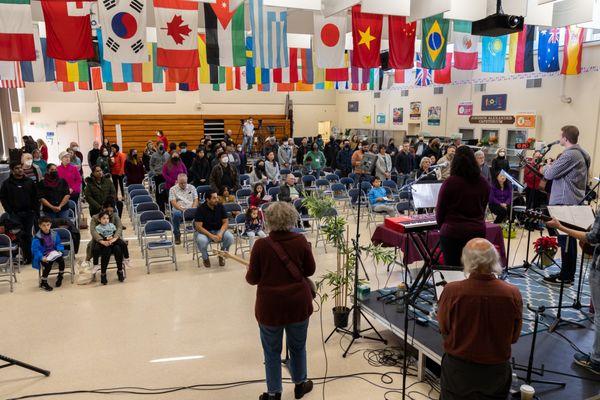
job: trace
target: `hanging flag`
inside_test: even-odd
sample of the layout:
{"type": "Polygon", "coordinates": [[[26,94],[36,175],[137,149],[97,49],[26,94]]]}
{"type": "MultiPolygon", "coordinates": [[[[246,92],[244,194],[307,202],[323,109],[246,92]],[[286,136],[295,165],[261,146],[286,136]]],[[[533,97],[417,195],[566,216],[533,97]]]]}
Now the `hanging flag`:
{"type": "Polygon", "coordinates": [[[99,90],[103,88],[101,67],[97,66],[98,67],[91,67],[90,70],[90,85],[92,90],[99,90]]]}
{"type": "Polygon", "coordinates": [[[208,63],[212,65],[233,66],[240,66],[245,65],[246,61],[245,56],[245,22],[244,4],[238,2],[236,8],[232,8],[229,0],[219,0],[214,4],[204,3],[205,26],[207,45],[207,57],[208,63]]]}
{"type": "Polygon", "coordinates": [[[471,35],[472,23],[469,21],[453,20],[453,27],[454,53],[454,68],[462,70],[473,70],[477,69],[478,59],[478,36],[471,35]]]}
{"type": "Polygon", "coordinates": [[[147,9],[145,0],[98,0],[98,8],[100,20],[103,31],[104,40],[102,44],[104,48],[104,58],[109,61],[117,61],[123,63],[142,63],[146,61],[148,55],[145,48],[146,26],[146,15],[147,9]]]}
{"type": "Polygon", "coordinates": [[[299,81],[298,72],[298,48],[289,48],[289,67],[279,68],[273,69],[273,83],[295,83],[299,81]]]}
{"type": "Polygon", "coordinates": [[[0,88],[22,88],[25,86],[21,76],[21,74],[19,62],[9,61],[0,61],[0,88]]]}
{"type": "Polygon", "coordinates": [[[314,12],[314,33],[312,46],[315,50],[316,56],[316,64],[322,68],[340,68],[344,66],[345,43],[346,25],[346,12],[340,14],[331,16],[326,18],[320,13],[314,12]]]}
{"type": "Polygon", "coordinates": [[[313,73],[313,84],[315,84],[315,89],[324,88],[324,85],[317,86],[317,84],[324,84],[325,80],[325,69],[323,68],[318,67],[316,61],[316,55],[314,49],[307,49],[307,52],[310,52],[311,56],[313,73]]]}
{"type": "Polygon", "coordinates": [[[349,78],[349,70],[346,66],[345,68],[327,69],[325,71],[325,79],[326,81],[337,82],[343,82],[348,80],[349,78]]]}
{"type": "Polygon", "coordinates": [[[307,49],[303,48],[304,49],[300,49],[300,58],[302,75],[301,80],[304,84],[313,84],[315,81],[314,72],[313,53],[311,49],[307,49]]]}
{"type": "Polygon", "coordinates": [[[41,2],[46,26],[47,48],[47,55],[55,59],[72,61],[75,60],[90,59],[94,57],[94,50],[92,42],[91,24],[90,19],[91,1],[42,0],[41,2]]]}
{"type": "Polygon", "coordinates": [[[129,85],[128,83],[118,82],[110,82],[105,84],[105,89],[108,91],[119,91],[119,92],[128,90],[129,85]]]}
{"type": "Polygon", "coordinates": [[[431,76],[431,70],[422,66],[422,61],[421,54],[417,52],[416,57],[415,80],[415,85],[424,87],[431,85],[432,81],[431,76]]]}
{"type": "Polygon", "coordinates": [[[0,0],[0,60],[11,61],[34,61],[36,58],[36,53],[34,40],[33,25],[30,2],[29,0],[0,0]]]}
{"type": "Polygon", "coordinates": [[[250,18],[251,28],[254,42],[253,47],[253,57],[255,66],[263,68],[279,68],[288,66],[287,23],[287,12],[277,8],[263,6],[263,0],[249,0],[250,18]]]}
{"type": "Polygon", "coordinates": [[[46,38],[39,38],[39,28],[37,24],[34,24],[34,40],[36,56],[36,61],[21,61],[20,65],[23,81],[28,82],[46,82],[55,80],[55,69],[54,60],[46,55],[46,38]]]}
{"type": "Polygon", "coordinates": [[[514,33],[509,35],[509,57],[508,59],[509,69],[511,73],[518,73],[533,72],[534,70],[533,55],[533,47],[535,35],[535,26],[529,25],[525,25],[521,32],[514,33]]]}
{"type": "Polygon", "coordinates": [[[429,69],[443,69],[445,66],[447,42],[449,27],[449,20],[444,19],[442,14],[441,14],[423,19],[422,24],[422,66],[429,69]]]}
{"type": "MultiPolygon", "coordinates": [[[[117,62],[112,63],[104,58],[104,46],[98,46],[98,53],[102,75],[102,81],[105,83],[120,83],[128,81],[130,77],[130,64],[125,64],[117,62]]],[[[102,29],[96,29],[98,43],[102,43],[103,35],[102,29]]],[[[57,80],[62,80],[58,78],[62,73],[62,63],[59,69],[58,59],[56,63],[57,75],[57,80]]]]}
{"type": "Polygon", "coordinates": [[[218,81],[218,78],[215,78],[216,75],[218,77],[218,66],[214,65],[209,65],[207,59],[206,36],[205,34],[198,34],[198,40],[199,66],[198,70],[199,80],[198,78],[199,83],[206,84],[210,83],[213,81],[218,81]],[[211,81],[211,76],[214,77],[211,81]]]}
{"type": "Polygon", "coordinates": [[[559,71],[559,51],[560,28],[551,28],[543,30],[540,28],[538,36],[538,67],[541,72],[554,72],[559,71]]]}
{"type": "MultiPolygon", "coordinates": [[[[370,70],[367,68],[361,68],[351,65],[350,70],[350,78],[352,85],[352,90],[366,90],[366,86],[369,82],[370,78],[370,70]]],[[[353,51],[351,51],[350,58],[354,57],[353,56],[353,51]]]]}
{"type": "Polygon", "coordinates": [[[180,0],[153,0],[157,33],[157,65],[166,67],[181,68],[199,67],[198,44],[198,3],[194,1],[180,0]]]}
{"type": "Polygon", "coordinates": [[[446,64],[444,68],[439,70],[433,70],[434,78],[433,76],[434,83],[439,84],[448,84],[452,82],[451,75],[451,70],[453,57],[453,53],[447,53],[446,58],[446,64]]]}
{"type": "Polygon", "coordinates": [[[381,39],[383,16],[378,14],[362,13],[360,4],[352,7],[352,23],[353,55],[351,63],[354,66],[364,68],[380,67],[380,55],[381,39]]]}
{"type": "Polygon", "coordinates": [[[72,61],[74,62],[59,60],[55,60],[56,76],[56,81],[63,82],[89,82],[90,78],[89,70],[89,66],[87,60],[72,61]]]}
{"type": "Polygon", "coordinates": [[[482,72],[495,73],[503,73],[505,68],[505,61],[507,42],[507,35],[496,37],[483,37],[482,42],[482,72]]]}
{"type": "Polygon", "coordinates": [[[412,69],[414,65],[415,49],[416,21],[407,23],[405,16],[392,16],[388,16],[389,34],[389,67],[395,69],[412,69]]]}
{"type": "Polygon", "coordinates": [[[163,77],[164,69],[156,64],[156,60],[157,48],[156,43],[146,43],[146,49],[148,56],[148,60],[142,64],[142,72],[141,70],[142,77],[141,82],[146,83],[163,83],[163,77]]]}
{"type": "Polygon", "coordinates": [[[568,75],[573,75],[580,74],[581,70],[582,46],[585,35],[585,29],[575,26],[568,26],[565,28],[566,34],[563,49],[563,60],[561,74],[568,75]]]}
{"type": "Polygon", "coordinates": [[[396,69],[394,72],[394,83],[397,84],[405,83],[405,70],[403,69],[396,69]]]}

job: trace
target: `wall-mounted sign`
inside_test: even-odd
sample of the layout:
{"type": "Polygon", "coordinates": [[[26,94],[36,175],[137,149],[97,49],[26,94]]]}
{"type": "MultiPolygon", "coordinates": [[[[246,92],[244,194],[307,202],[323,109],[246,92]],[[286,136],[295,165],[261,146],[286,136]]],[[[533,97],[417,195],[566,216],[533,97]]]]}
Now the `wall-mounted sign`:
{"type": "Polygon", "coordinates": [[[379,124],[385,124],[386,120],[386,116],[385,113],[378,113],[376,117],[376,123],[379,124]]]}
{"type": "Polygon", "coordinates": [[[428,125],[434,126],[438,126],[440,125],[441,117],[441,106],[433,106],[428,108],[428,125]]]}
{"type": "Polygon", "coordinates": [[[362,118],[362,120],[363,124],[368,125],[372,124],[371,123],[371,115],[364,115],[362,118]]]}
{"type": "Polygon", "coordinates": [[[515,123],[515,117],[511,115],[480,115],[478,116],[473,116],[469,117],[469,122],[473,124],[501,125],[506,124],[511,125],[515,123]]]}
{"type": "Polygon", "coordinates": [[[357,101],[349,101],[348,104],[348,112],[358,112],[359,108],[359,102],[357,101]]]}
{"type": "Polygon", "coordinates": [[[394,106],[392,116],[393,114],[393,125],[402,125],[403,123],[403,108],[401,107],[395,107],[394,106]]]}
{"type": "Polygon", "coordinates": [[[458,115],[465,116],[469,116],[473,114],[473,103],[469,101],[470,102],[460,102],[458,105],[458,115]]]}
{"type": "Polygon", "coordinates": [[[421,118],[421,102],[411,102],[410,105],[410,119],[413,120],[420,120],[421,118]]]}
{"type": "Polygon", "coordinates": [[[521,128],[535,128],[536,120],[536,115],[532,114],[519,114],[515,115],[515,126],[521,128]]]}
{"type": "Polygon", "coordinates": [[[502,111],[507,109],[507,94],[495,94],[491,95],[482,95],[481,111],[502,111]]]}
{"type": "Polygon", "coordinates": [[[31,112],[34,113],[40,113],[41,111],[41,107],[37,106],[33,106],[32,108],[31,106],[31,112]]]}

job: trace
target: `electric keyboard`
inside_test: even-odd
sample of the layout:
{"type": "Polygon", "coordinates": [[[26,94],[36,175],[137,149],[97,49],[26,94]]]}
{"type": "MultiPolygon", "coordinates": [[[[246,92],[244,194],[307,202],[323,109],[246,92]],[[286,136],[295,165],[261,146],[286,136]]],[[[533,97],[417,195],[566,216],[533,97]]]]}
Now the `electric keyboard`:
{"type": "Polygon", "coordinates": [[[385,227],[401,233],[421,232],[431,230],[437,229],[438,227],[435,214],[431,213],[427,214],[418,214],[407,216],[402,216],[389,218],[385,218],[384,223],[385,227]]]}

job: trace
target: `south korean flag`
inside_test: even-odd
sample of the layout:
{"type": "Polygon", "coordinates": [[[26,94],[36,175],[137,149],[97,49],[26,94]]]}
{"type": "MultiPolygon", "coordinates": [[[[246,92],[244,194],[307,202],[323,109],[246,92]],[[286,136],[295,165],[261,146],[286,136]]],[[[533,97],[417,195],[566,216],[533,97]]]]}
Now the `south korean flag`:
{"type": "Polygon", "coordinates": [[[100,17],[100,22],[104,40],[103,44],[104,48],[103,55],[104,59],[112,62],[127,63],[142,63],[148,61],[148,55],[145,43],[146,39],[146,0],[98,0],[98,6],[100,17]]]}

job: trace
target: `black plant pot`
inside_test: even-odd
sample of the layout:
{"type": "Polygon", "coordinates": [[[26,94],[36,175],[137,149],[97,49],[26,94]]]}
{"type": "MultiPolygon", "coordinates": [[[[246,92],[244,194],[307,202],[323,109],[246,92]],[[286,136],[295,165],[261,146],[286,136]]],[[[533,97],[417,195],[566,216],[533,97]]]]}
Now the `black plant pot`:
{"type": "Polygon", "coordinates": [[[333,313],[334,320],[334,324],[336,328],[346,328],[348,325],[348,319],[350,311],[349,307],[340,306],[339,307],[335,307],[332,309],[333,313]]]}

